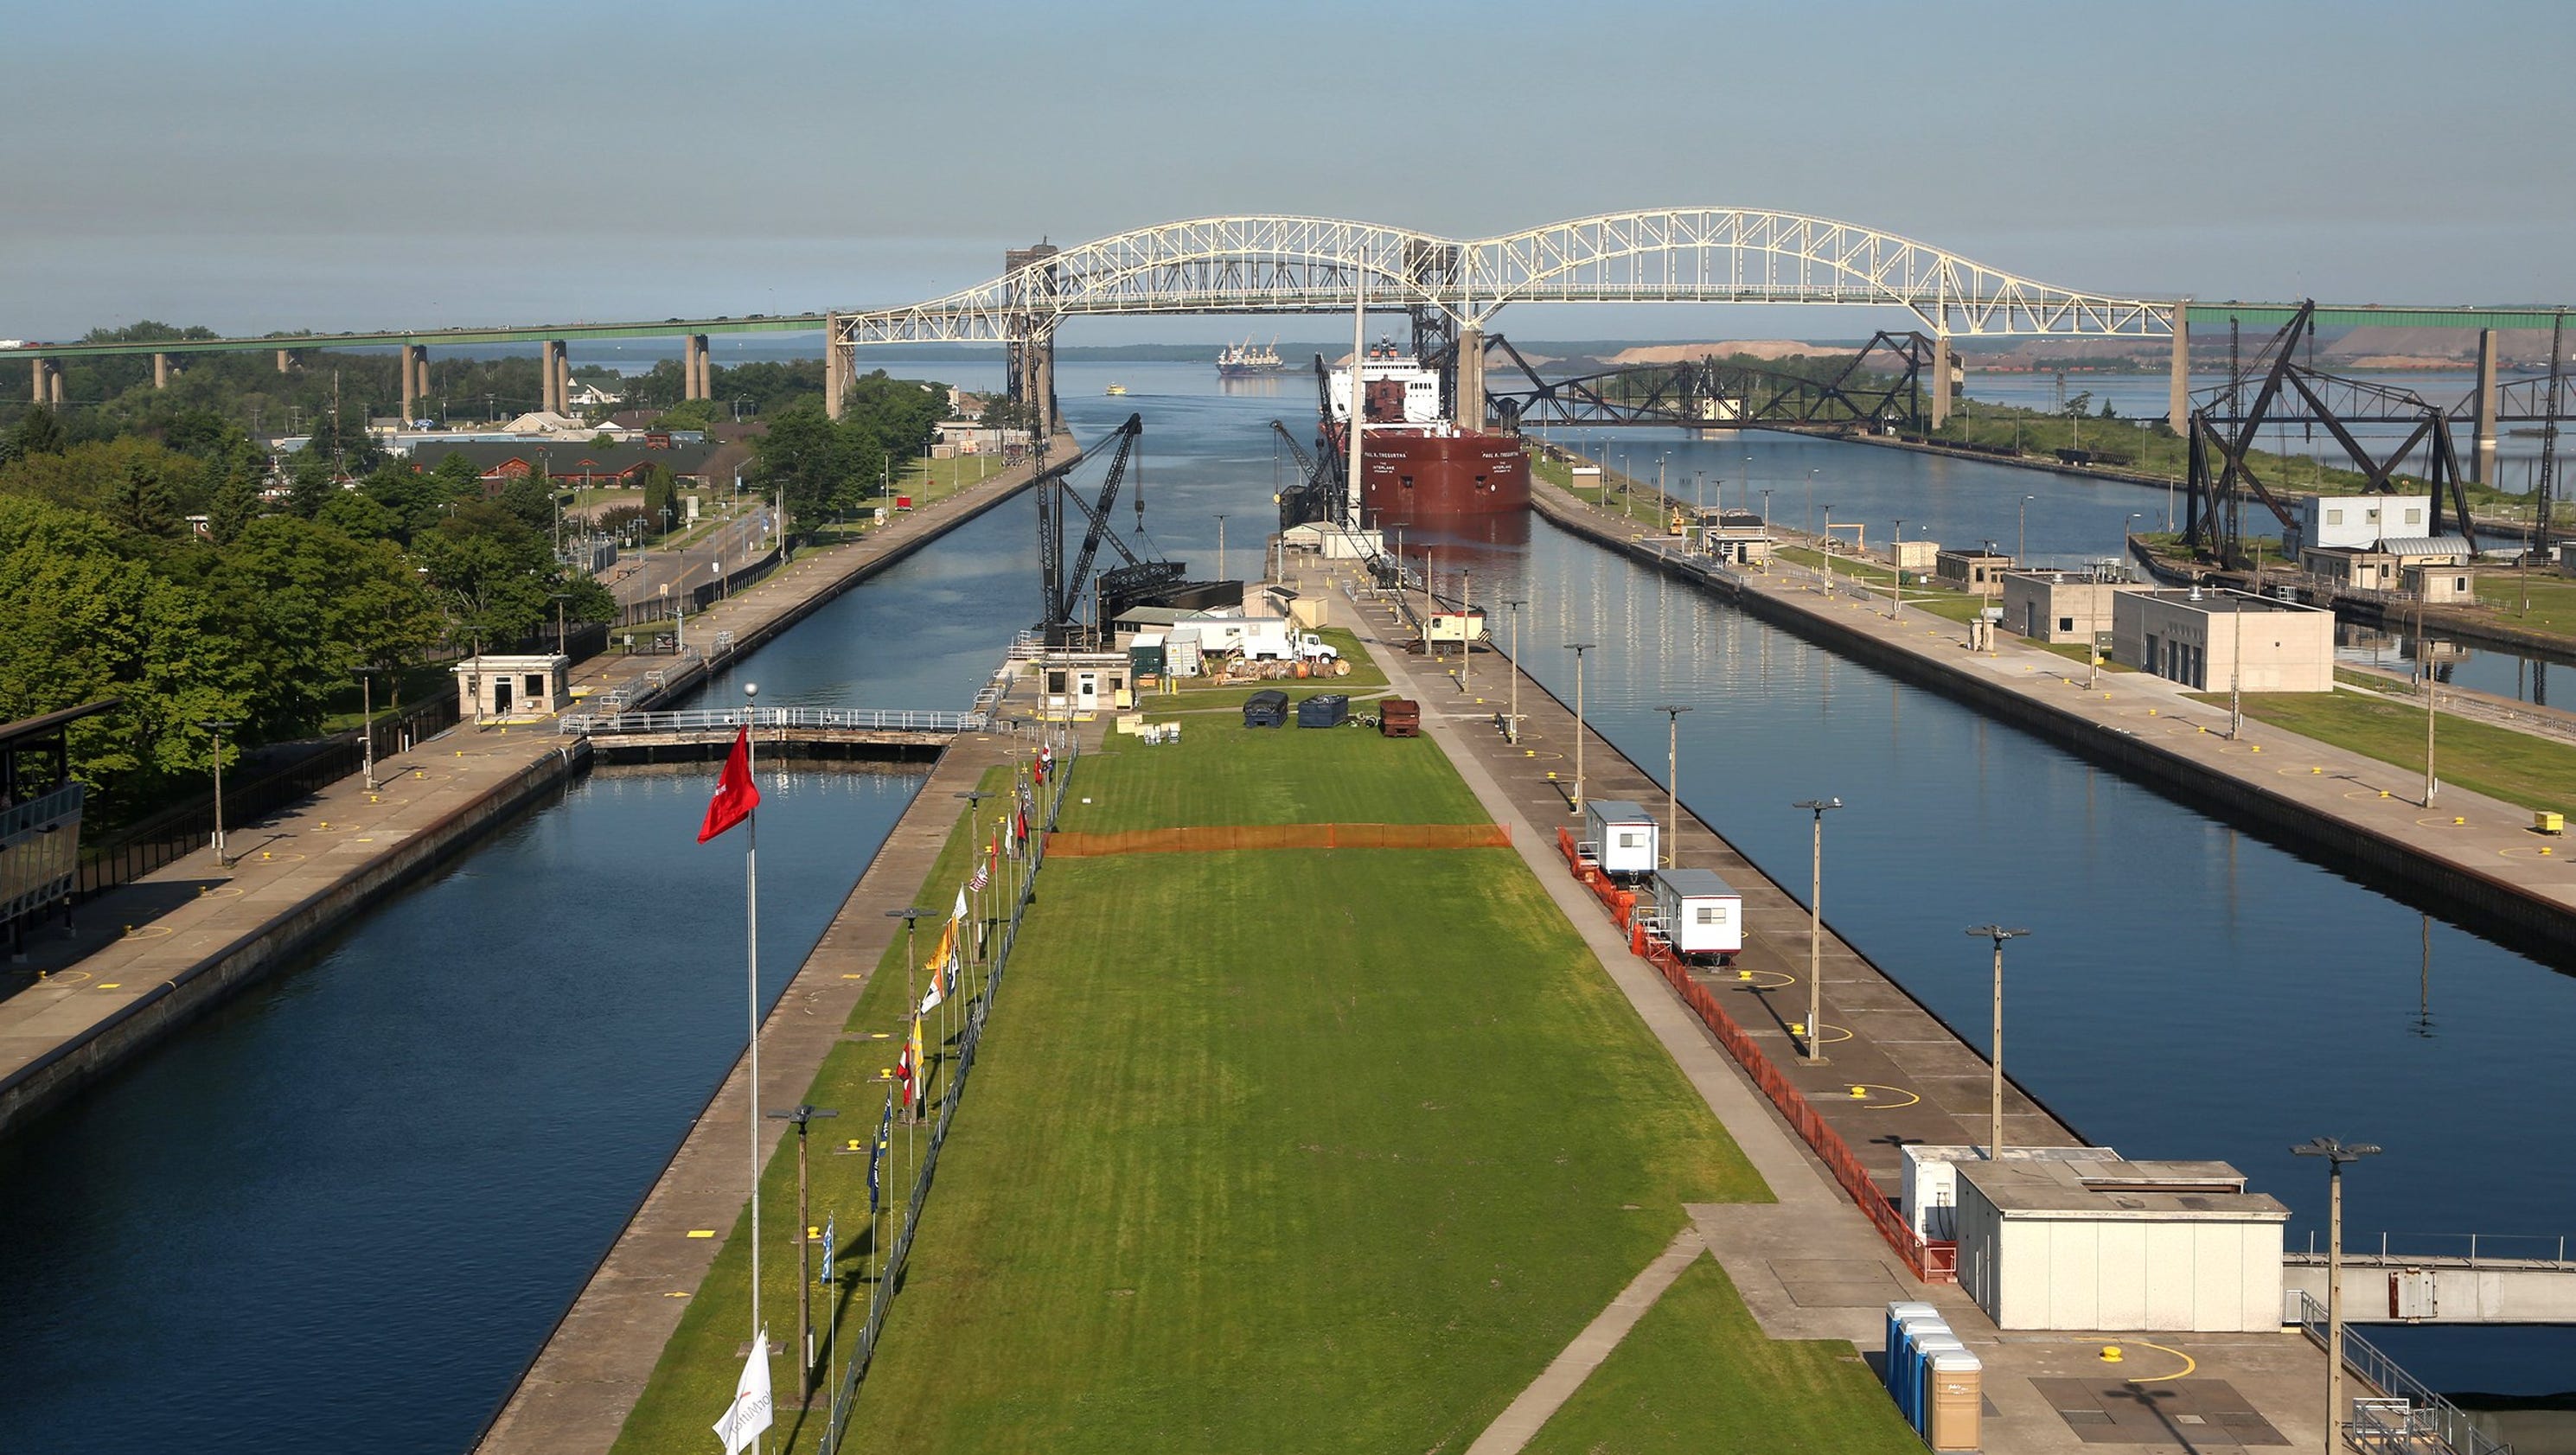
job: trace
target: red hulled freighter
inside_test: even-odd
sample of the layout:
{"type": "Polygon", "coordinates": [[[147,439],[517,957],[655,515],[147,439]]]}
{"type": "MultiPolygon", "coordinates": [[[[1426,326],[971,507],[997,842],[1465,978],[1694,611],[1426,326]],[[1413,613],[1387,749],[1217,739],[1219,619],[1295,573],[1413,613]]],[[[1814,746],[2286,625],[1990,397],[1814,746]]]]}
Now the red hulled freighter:
{"type": "MultiPolygon", "coordinates": [[[[1362,436],[1361,524],[1371,527],[1527,512],[1531,496],[1528,462],[1516,437],[1461,426],[1443,415],[1440,373],[1389,342],[1369,348],[1359,370],[1365,425],[1362,436]]],[[[1319,446],[1344,458],[1352,371],[1347,367],[1332,371],[1319,446]]]]}

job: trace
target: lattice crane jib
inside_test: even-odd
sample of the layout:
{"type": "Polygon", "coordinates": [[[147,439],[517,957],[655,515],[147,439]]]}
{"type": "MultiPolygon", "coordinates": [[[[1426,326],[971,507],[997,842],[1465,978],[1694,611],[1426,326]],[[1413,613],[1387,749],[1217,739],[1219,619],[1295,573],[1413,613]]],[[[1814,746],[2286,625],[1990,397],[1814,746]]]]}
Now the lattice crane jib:
{"type": "Polygon", "coordinates": [[[1131,566],[1140,560],[1108,527],[1109,511],[1142,431],[1141,415],[1133,414],[1118,429],[1063,461],[1044,467],[1037,476],[1038,549],[1041,572],[1043,621],[1040,628],[1053,638],[1076,624],[1076,615],[1093,561],[1104,536],[1131,566]],[[1106,448],[1112,450],[1096,505],[1081,499],[1069,477],[1106,448]],[[1088,526],[1077,562],[1069,567],[1065,559],[1066,504],[1085,517],[1088,526]]]}

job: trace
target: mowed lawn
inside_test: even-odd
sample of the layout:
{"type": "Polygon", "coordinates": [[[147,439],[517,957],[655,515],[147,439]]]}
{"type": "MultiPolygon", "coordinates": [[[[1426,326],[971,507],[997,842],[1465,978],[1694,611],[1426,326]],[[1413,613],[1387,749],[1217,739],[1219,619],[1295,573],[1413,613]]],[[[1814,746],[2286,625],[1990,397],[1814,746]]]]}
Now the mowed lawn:
{"type": "MultiPolygon", "coordinates": [[[[2440,711],[2436,725],[2435,764],[2441,781],[2527,808],[2576,811],[2576,746],[2440,711]]],[[[2425,717],[2419,703],[2339,690],[2331,693],[2243,694],[2243,709],[2248,716],[2379,760],[2410,773],[2419,786],[2424,762],[2425,717]]],[[[2195,700],[2224,707],[2227,694],[2195,694],[2195,700]]]]}
{"type": "Polygon", "coordinates": [[[937,1184],[908,1279],[857,1410],[855,1448],[868,1451],[1376,1451],[1463,1448],[1684,1225],[1681,1202],[1767,1197],[1739,1154],[1510,850],[1137,855],[1050,863],[937,1184]]]}
{"type": "Polygon", "coordinates": [[[1133,736],[1112,734],[1105,748],[1085,754],[1058,827],[1089,833],[1179,826],[1314,823],[1485,823],[1489,818],[1435,744],[1426,739],[1390,739],[1358,727],[1245,729],[1238,717],[1186,721],[1179,742],[1147,747],[1133,736]]]}
{"type": "Polygon", "coordinates": [[[1772,1341],[1765,1338],[1718,1262],[1705,1256],[1691,1265],[1526,1448],[1528,1455],[1665,1455],[1669,1452],[1828,1452],[1832,1455],[1920,1455],[1924,1448],[1850,1345],[1837,1341],[1772,1341]]]}

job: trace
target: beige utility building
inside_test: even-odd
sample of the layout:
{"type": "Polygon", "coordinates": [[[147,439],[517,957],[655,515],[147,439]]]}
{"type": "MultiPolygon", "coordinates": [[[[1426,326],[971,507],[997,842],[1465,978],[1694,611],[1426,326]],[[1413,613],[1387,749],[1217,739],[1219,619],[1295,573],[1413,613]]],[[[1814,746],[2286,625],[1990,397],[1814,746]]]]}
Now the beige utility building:
{"type": "Polygon", "coordinates": [[[2325,692],[2333,690],[2334,616],[2329,610],[2238,592],[2185,588],[2120,592],[2113,597],[2113,661],[2203,691],[2227,690],[2232,686],[2251,692],[2325,692]]]}
{"type": "Polygon", "coordinates": [[[2236,1332],[2276,1333],[2283,1317],[2283,1230],[2289,1210],[2273,1197],[2245,1191],[2245,1178],[2225,1162],[2119,1161],[2106,1151],[2102,1161],[2046,1160],[1967,1161],[1956,1164],[1959,1285],[2004,1329],[2236,1332]]]}
{"type": "Polygon", "coordinates": [[[2098,634],[2114,631],[2113,600],[2116,594],[2150,589],[2137,583],[2115,580],[2089,570],[2006,571],[2002,584],[2003,627],[2041,642],[2084,645],[2093,642],[2098,634]]]}
{"type": "Polygon", "coordinates": [[[570,706],[568,684],[570,657],[562,655],[509,655],[485,654],[461,660],[454,669],[458,686],[460,714],[468,721],[553,716],[570,706]]]}
{"type": "Polygon", "coordinates": [[[1936,575],[1939,581],[1955,589],[1986,597],[1999,597],[2002,593],[2004,576],[2014,565],[2010,556],[1988,551],[1943,548],[1936,555],[1936,575]]]}

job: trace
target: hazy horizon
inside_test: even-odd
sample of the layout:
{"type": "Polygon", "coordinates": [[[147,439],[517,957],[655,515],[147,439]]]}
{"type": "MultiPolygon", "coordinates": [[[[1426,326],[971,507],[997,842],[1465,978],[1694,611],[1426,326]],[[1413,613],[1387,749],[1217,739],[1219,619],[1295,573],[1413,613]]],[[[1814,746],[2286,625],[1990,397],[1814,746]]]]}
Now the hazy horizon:
{"type": "MultiPolygon", "coordinates": [[[[1769,206],[1842,218],[1924,240],[2029,278],[2111,294],[2402,303],[2559,302],[2574,293],[2560,258],[2576,200],[2546,169],[2547,144],[2576,114],[2564,77],[2576,23],[2566,6],[2514,0],[2434,11],[2389,4],[1967,5],[1932,27],[1919,6],[1840,6],[1828,28],[1799,8],[1601,3],[1573,30],[1560,9],[1521,4],[1311,5],[1291,27],[1264,11],[1119,3],[882,11],[804,3],[704,9],[568,4],[537,11],[467,0],[430,15],[293,0],[228,8],[111,0],[82,7],[20,7],[1,69],[22,133],[0,164],[0,336],[55,339],[147,318],[234,333],[787,313],[907,303],[984,282],[1009,246],[1081,240],[1182,217],[1271,212],[1347,217],[1472,238],[1602,212],[1665,205],[1769,206]],[[2391,79],[2444,73],[2443,49],[2475,57],[2478,105],[2392,101],[2391,79]]],[[[1522,308],[1502,325],[1533,338],[1864,337],[1885,314],[1717,307],[1522,308]]],[[[1086,321],[1079,342],[1219,338],[1242,321],[1086,321]]]]}

